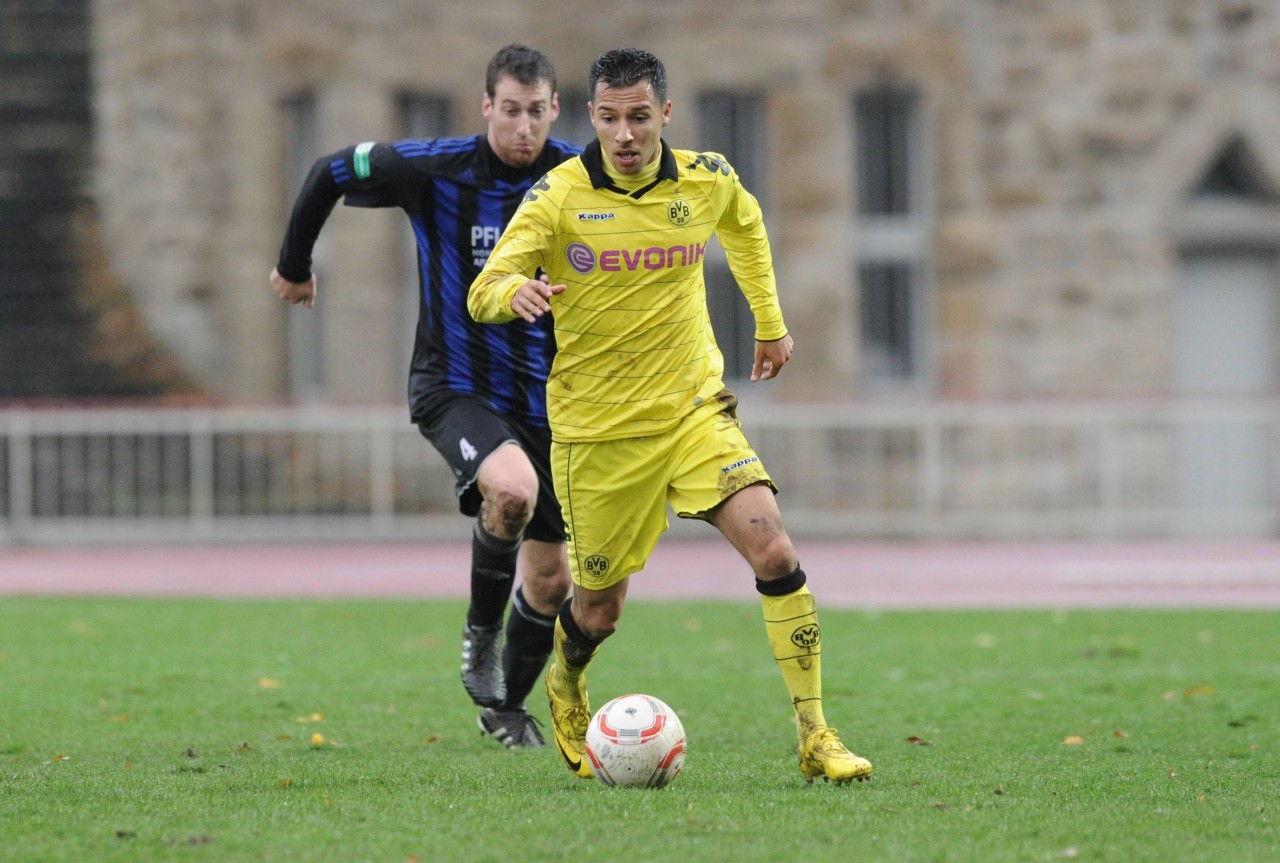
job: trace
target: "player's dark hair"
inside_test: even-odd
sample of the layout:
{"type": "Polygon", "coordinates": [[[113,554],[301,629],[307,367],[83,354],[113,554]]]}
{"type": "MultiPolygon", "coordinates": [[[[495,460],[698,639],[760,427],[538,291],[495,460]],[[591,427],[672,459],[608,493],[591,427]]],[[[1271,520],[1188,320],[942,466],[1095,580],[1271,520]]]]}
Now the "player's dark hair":
{"type": "Polygon", "coordinates": [[[665,68],[661,60],[651,53],[642,49],[621,48],[609,51],[597,58],[590,69],[588,81],[588,97],[595,100],[597,84],[602,82],[608,87],[627,87],[646,80],[650,83],[660,108],[667,100],[667,85],[665,68]]]}
{"type": "Polygon", "coordinates": [[[549,83],[553,94],[556,93],[556,74],[552,63],[542,52],[517,43],[513,43],[502,48],[493,56],[488,65],[486,76],[486,92],[492,98],[495,94],[497,80],[504,74],[512,77],[522,85],[527,86],[544,81],[549,83]]]}

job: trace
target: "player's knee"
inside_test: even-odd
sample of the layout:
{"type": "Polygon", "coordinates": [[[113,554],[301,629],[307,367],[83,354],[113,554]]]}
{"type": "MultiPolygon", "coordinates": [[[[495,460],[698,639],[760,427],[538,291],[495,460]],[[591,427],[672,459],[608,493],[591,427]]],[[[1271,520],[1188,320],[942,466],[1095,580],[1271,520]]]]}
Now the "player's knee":
{"type": "Polygon", "coordinates": [[[528,571],[524,578],[524,591],[531,604],[540,611],[546,608],[558,609],[569,595],[571,584],[569,573],[566,568],[557,567],[549,569],[528,571]]]}
{"type": "Polygon", "coordinates": [[[482,506],[482,510],[486,529],[499,536],[518,537],[532,517],[536,498],[536,487],[531,491],[516,486],[500,486],[489,489],[482,506]]]}
{"type": "Polygon", "coordinates": [[[751,562],[757,577],[763,580],[769,580],[785,577],[795,570],[798,564],[794,548],[788,536],[784,533],[772,536],[758,547],[755,553],[755,557],[751,562]]]}
{"type": "Polygon", "coordinates": [[[620,604],[611,602],[591,603],[579,602],[574,602],[573,615],[584,632],[597,641],[602,641],[612,635],[617,631],[621,608],[620,604]]]}

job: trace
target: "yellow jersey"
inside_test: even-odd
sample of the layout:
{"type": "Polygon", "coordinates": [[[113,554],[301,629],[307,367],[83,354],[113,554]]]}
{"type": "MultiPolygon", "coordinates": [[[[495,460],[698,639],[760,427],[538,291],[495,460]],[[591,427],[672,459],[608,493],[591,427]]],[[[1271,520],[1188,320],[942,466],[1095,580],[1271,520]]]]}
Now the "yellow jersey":
{"type": "Polygon", "coordinates": [[[718,236],[737,282],[754,314],[757,340],[776,340],[786,335],[761,208],[722,155],[662,148],[656,180],[637,190],[622,189],[606,174],[600,144],[594,141],[581,156],[558,165],[530,189],[469,290],[468,308],[478,322],[504,322],[517,318],[510,305],[517,289],[540,269],[566,290],[550,299],[557,349],[547,384],[547,409],[553,440],[566,443],[641,437],[667,432],[694,409],[723,390],[723,359],[713,337],[708,311],[702,261],[713,233],[718,236]]]}

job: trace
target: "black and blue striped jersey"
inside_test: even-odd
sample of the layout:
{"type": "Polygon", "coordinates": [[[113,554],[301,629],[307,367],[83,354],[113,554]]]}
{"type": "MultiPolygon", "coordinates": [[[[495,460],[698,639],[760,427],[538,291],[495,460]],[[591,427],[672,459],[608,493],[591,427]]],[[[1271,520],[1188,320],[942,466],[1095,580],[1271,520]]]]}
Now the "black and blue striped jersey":
{"type": "Polygon", "coordinates": [[[298,283],[310,278],[314,243],[338,199],[359,207],[399,207],[408,215],[416,241],[420,282],[418,323],[408,388],[412,420],[422,422],[444,401],[459,393],[480,398],[496,411],[515,420],[546,427],[545,384],[556,349],[550,318],[531,325],[521,321],[501,326],[475,323],[466,307],[468,289],[530,186],[550,169],[581,152],[574,144],[550,138],[538,160],[525,170],[508,167],[494,155],[484,135],[470,137],[362,143],[323,157],[314,164],[294,205],[276,269],[284,278],[298,283]]]}

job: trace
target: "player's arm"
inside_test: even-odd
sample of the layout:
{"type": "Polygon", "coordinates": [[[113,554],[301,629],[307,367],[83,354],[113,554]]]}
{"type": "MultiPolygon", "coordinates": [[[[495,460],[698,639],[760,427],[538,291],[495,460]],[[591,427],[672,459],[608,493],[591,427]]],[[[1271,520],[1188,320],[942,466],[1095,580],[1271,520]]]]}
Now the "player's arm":
{"type": "Polygon", "coordinates": [[[735,172],[725,163],[728,170],[726,190],[729,196],[726,208],[717,225],[717,232],[737,284],[747,300],[752,311],[756,326],[754,358],[750,379],[754,381],[772,379],[792,355],[793,340],[787,331],[779,303],[770,247],[761,209],[757,201],[741,184],[735,172]]]}
{"type": "Polygon", "coordinates": [[[485,323],[503,323],[519,318],[531,323],[551,310],[551,298],[565,291],[565,284],[554,285],[542,271],[555,238],[553,226],[558,223],[559,208],[551,202],[544,180],[529,193],[507,226],[469,290],[468,309],[474,320],[485,323]]]}
{"type": "Polygon", "coordinates": [[[405,168],[405,161],[391,145],[369,142],[352,146],[319,158],[312,166],[293,205],[276,265],[269,277],[272,288],[281,299],[294,304],[314,305],[317,285],[312,270],[314,245],[337,200],[344,198],[349,205],[372,207],[399,206],[406,188],[413,184],[414,174],[405,168]]]}

